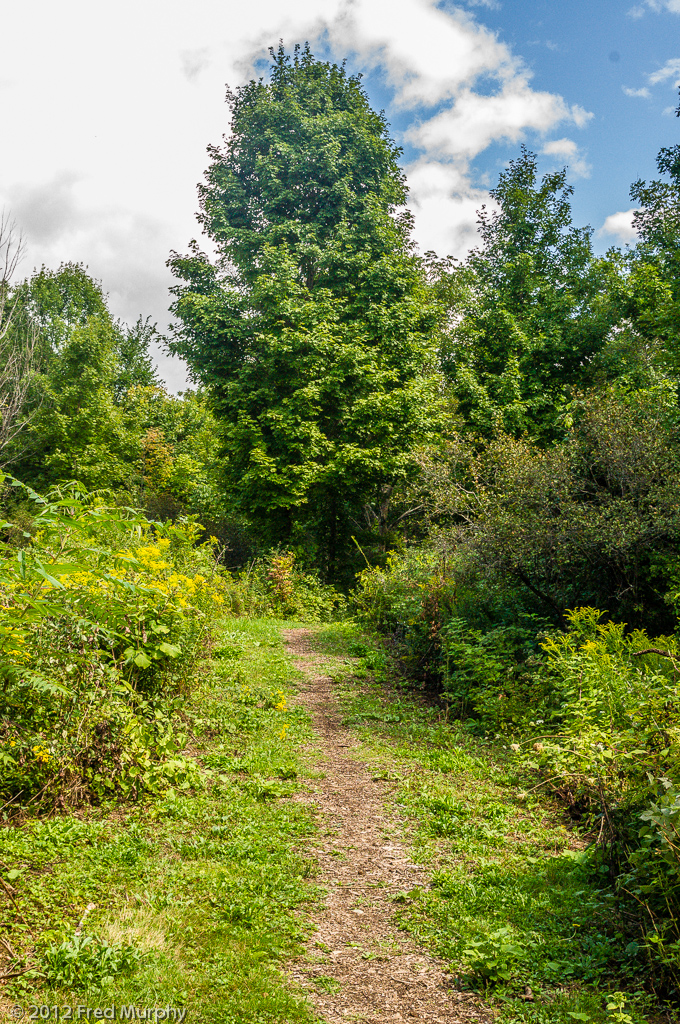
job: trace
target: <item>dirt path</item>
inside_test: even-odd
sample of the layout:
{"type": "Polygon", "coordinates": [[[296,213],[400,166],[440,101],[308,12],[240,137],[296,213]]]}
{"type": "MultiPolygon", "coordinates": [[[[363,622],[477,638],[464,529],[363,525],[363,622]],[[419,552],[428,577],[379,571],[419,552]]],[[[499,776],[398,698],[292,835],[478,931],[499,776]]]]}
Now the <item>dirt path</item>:
{"type": "Polygon", "coordinates": [[[456,992],[441,963],[419,950],[410,938],[393,924],[394,897],[422,883],[421,868],[409,861],[407,846],[402,843],[396,810],[390,815],[384,806],[391,785],[376,778],[370,767],[353,756],[354,741],[351,732],[341,726],[330,678],[324,674],[324,660],[313,648],[314,632],[305,628],[283,632],[289,651],[305,678],[297,700],[309,709],[322,742],[324,779],[314,780],[310,792],[300,798],[318,807],[324,827],[316,854],[320,867],[319,881],[328,891],[326,906],[315,918],[316,930],[308,945],[307,956],[293,962],[289,973],[311,992],[317,1009],[328,1024],[351,1021],[382,1022],[416,1021],[420,1024],[490,1024],[494,1014],[473,995],[456,992]]]}

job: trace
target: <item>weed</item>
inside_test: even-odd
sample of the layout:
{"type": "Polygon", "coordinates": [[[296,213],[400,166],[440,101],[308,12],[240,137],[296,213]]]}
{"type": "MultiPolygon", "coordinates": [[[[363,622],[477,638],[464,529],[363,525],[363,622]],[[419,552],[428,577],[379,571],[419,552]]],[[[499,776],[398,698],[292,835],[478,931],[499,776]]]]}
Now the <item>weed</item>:
{"type": "Polygon", "coordinates": [[[340,991],[341,987],[338,981],[331,977],[323,975],[317,975],[313,980],[316,987],[321,991],[329,995],[335,995],[340,991]]]}
{"type": "Polygon", "coordinates": [[[182,710],[193,744],[184,756],[201,776],[201,785],[190,792],[176,785],[173,794],[150,795],[146,802],[113,810],[98,808],[80,816],[28,821],[0,832],[0,861],[21,873],[11,883],[19,911],[8,904],[4,914],[15,918],[7,939],[27,967],[38,934],[41,978],[30,972],[13,981],[12,997],[18,1002],[60,1003],[98,998],[103,986],[109,1003],[148,1005],[188,1005],[191,1019],[199,1024],[260,1024],[312,1024],[314,1016],[303,993],[296,991],[280,973],[280,960],[299,952],[308,933],[304,909],[320,897],[312,879],[317,862],[296,849],[316,832],[310,812],[287,796],[309,772],[301,749],[311,739],[307,716],[289,702],[296,675],[284,655],[278,628],[272,621],[231,620],[216,646],[228,646],[235,656],[204,663],[195,690],[182,710]],[[72,939],[73,931],[87,903],[97,904],[87,922],[96,938],[72,939]],[[289,726],[285,743],[278,738],[283,718],[289,726]],[[276,709],[284,695],[287,710],[276,709]]]}
{"type": "MultiPolygon", "coordinates": [[[[502,1022],[565,1023],[580,1019],[602,1024],[614,1019],[601,994],[629,989],[624,1012],[638,1024],[654,1002],[639,992],[637,980],[644,969],[643,954],[631,938],[605,877],[593,878],[590,855],[582,841],[560,818],[554,805],[535,794],[521,800],[518,787],[530,788],[509,753],[465,729],[459,721],[448,722],[445,709],[408,695],[395,677],[381,673],[378,682],[346,665],[335,694],[362,743],[361,758],[376,766],[375,774],[401,780],[395,798],[410,822],[414,859],[429,868],[429,884],[396,895],[396,920],[420,942],[442,958],[465,985],[486,991],[488,997],[499,999],[502,1022]],[[523,998],[527,987],[535,995],[534,1003],[523,998]]],[[[319,646],[337,653],[353,649],[366,666],[363,653],[370,641],[347,623],[322,627],[319,646]]]]}
{"type": "Polygon", "coordinates": [[[44,952],[42,957],[45,981],[50,986],[75,990],[93,990],[111,985],[115,977],[124,972],[134,970],[140,963],[141,955],[132,945],[114,944],[89,936],[78,936],[58,945],[51,945],[44,952]]]}

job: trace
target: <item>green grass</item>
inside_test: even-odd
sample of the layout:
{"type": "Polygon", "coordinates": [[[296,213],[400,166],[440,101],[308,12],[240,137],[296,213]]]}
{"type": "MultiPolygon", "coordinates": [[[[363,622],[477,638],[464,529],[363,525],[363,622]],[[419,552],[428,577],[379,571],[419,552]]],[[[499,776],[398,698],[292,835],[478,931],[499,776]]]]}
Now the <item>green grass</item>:
{"type": "Polygon", "coordinates": [[[281,960],[299,951],[308,928],[304,909],[320,897],[313,880],[316,863],[305,855],[304,842],[316,832],[310,812],[288,799],[309,772],[308,756],[299,752],[312,739],[307,714],[288,703],[297,678],[283,649],[279,625],[269,620],[229,620],[185,713],[195,739],[190,753],[202,766],[203,785],[197,790],[170,790],[163,798],[135,806],[96,810],[49,820],[37,820],[0,831],[0,871],[11,873],[14,901],[4,908],[3,936],[33,969],[14,981],[10,996],[20,1004],[187,1006],[190,1021],[229,1024],[311,1022],[316,1019],[305,997],[285,980],[280,970],[281,960]],[[91,903],[80,940],[74,939],[75,927],[91,903]]]}
{"type": "Polygon", "coordinates": [[[564,809],[527,790],[531,786],[504,757],[504,750],[472,736],[461,722],[448,721],[441,707],[430,705],[390,674],[387,654],[350,623],[320,628],[318,647],[333,658],[336,692],[346,723],[354,729],[362,744],[360,756],[374,765],[377,776],[397,783],[391,796],[400,809],[414,858],[428,868],[429,884],[401,894],[395,902],[396,918],[417,940],[448,963],[461,988],[474,988],[498,1002],[503,1022],[620,1022],[654,1020],[655,1003],[643,989],[645,965],[616,908],[606,878],[594,876],[585,843],[568,824],[564,809]],[[527,987],[535,998],[526,1001],[527,987]]]}
{"type": "MultiPolygon", "coordinates": [[[[147,802],[34,821],[0,831],[0,869],[15,903],[3,898],[1,933],[31,970],[11,982],[9,998],[21,1004],[187,1006],[189,1021],[222,1024],[311,1024],[317,1019],[306,997],[281,972],[283,960],[300,952],[310,926],[307,912],[322,898],[315,881],[316,860],[307,853],[317,834],[312,812],[290,799],[314,772],[314,739],[306,711],[290,708],[297,677],[283,648],[279,622],[229,619],[185,709],[192,740],[186,753],[201,765],[202,785],[194,789],[178,788],[147,802]],[[94,904],[78,941],[73,935],[89,904],[94,904]]],[[[505,757],[504,749],[491,747],[390,675],[388,656],[350,623],[316,627],[317,647],[326,657],[345,722],[355,731],[374,776],[386,780],[414,858],[427,868],[427,882],[394,898],[395,919],[425,947],[441,957],[464,988],[475,988],[496,1002],[503,1024],[627,1024],[660,1019],[641,983],[645,968],[613,905],[606,879],[594,879],[582,841],[567,825],[562,808],[545,800],[505,757]],[[535,1000],[522,999],[529,987],[535,1000]]],[[[336,990],[332,979],[318,976],[318,991],[336,990]]]]}

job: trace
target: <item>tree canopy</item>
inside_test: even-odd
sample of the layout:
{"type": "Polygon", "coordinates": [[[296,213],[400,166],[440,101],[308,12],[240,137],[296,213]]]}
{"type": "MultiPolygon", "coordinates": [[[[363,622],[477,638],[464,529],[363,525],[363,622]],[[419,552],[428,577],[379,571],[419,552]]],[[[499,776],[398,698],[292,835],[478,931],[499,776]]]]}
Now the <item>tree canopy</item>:
{"type": "Polygon", "coordinates": [[[180,322],[170,348],[186,358],[196,378],[208,387],[223,428],[226,485],[261,537],[272,543],[293,541],[316,550],[330,569],[366,505],[415,472],[414,448],[431,434],[437,384],[431,339],[438,313],[410,240],[411,217],[403,210],[407,191],[383,114],[372,112],[359,80],[340,66],[315,60],[308,47],[288,55],[282,47],[273,54],[270,81],[252,81],[228,96],[232,112],[231,130],[222,149],[210,148],[211,163],[200,191],[201,221],[220,254],[214,263],[196,248],[187,256],[174,255],[170,265],[180,281],[173,308],[180,322]]]}
{"type": "Polygon", "coordinates": [[[576,228],[572,223],[570,200],[573,189],[566,182],[566,169],[538,178],[536,155],[524,149],[502,174],[491,193],[494,209],[482,208],[479,215],[480,246],[472,252],[464,265],[452,268],[438,266],[438,271],[463,280],[453,288],[455,319],[443,351],[443,365],[468,425],[487,436],[499,430],[519,435],[526,432],[552,438],[561,412],[575,390],[592,385],[601,369],[598,357],[606,344],[611,330],[621,316],[617,265],[610,260],[596,258],[592,252],[590,228],[576,228]]]}

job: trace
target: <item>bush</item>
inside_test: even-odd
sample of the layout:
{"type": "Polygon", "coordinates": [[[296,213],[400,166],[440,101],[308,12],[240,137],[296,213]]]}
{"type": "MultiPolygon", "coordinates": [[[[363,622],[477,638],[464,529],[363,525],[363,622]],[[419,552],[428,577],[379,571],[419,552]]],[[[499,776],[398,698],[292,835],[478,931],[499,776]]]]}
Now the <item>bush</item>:
{"type": "MultiPolygon", "coordinates": [[[[473,730],[498,739],[523,775],[536,778],[529,788],[543,787],[561,798],[592,840],[589,867],[614,888],[634,948],[646,956],[658,981],[669,991],[680,987],[680,707],[677,694],[680,651],[676,636],[650,637],[645,631],[608,620],[601,610],[585,606],[565,613],[565,629],[555,629],[510,588],[475,584],[467,575],[464,557],[444,559],[433,550],[414,550],[390,556],[384,568],[365,569],[352,598],[361,620],[388,637],[409,674],[437,686],[442,698],[473,730]]],[[[476,976],[491,984],[494,973],[510,969],[486,939],[469,954],[476,976]]]]}
{"type": "Polygon", "coordinates": [[[301,618],[319,621],[327,621],[340,617],[346,608],[346,598],[331,585],[322,583],[316,573],[306,571],[297,564],[294,553],[273,551],[266,556],[253,559],[247,567],[235,577],[233,587],[230,592],[231,609],[235,614],[271,615],[284,618],[301,618]]]}
{"type": "Polygon", "coordinates": [[[195,661],[204,649],[214,617],[225,604],[229,580],[217,570],[210,547],[196,545],[200,527],[188,520],[166,525],[151,522],[134,510],[111,507],[74,485],[43,497],[11,480],[12,493],[23,496],[32,514],[21,529],[9,520],[0,525],[6,538],[0,549],[0,760],[3,768],[0,792],[3,802],[60,806],[122,794],[136,797],[142,790],[186,783],[192,772],[181,767],[179,753],[187,739],[176,721],[195,661]]]}
{"type": "Polygon", "coordinates": [[[497,682],[502,676],[508,686],[515,677],[523,684],[532,660],[540,656],[539,633],[552,624],[534,610],[526,607],[511,589],[470,578],[464,560],[457,555],[447,558],[432,548],[410,548],[402,554],[390,553],[384,567],[368,568],[358,575],[352,601],[358,619],[379,633],[389,634],[409,674],[433,684],[446,695],[447,702],[462,715],[475,714],[484,729],[494,728],[495,714],[487,704],[498,692],[497,682]]]}

